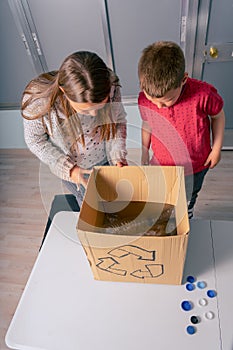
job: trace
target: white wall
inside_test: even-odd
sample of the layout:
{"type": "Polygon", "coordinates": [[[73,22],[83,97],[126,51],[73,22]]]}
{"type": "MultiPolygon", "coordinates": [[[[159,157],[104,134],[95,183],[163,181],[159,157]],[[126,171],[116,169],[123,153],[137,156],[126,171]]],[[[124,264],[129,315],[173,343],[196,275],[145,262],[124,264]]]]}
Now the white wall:
{"type": "Polygon", "coordinates": [[[128,121],[127,130],[127,148],[141,148],[141,118],[139,112],[138,106],[137,105],[133,105],[131,106],[125,106],[125,108],[127,115],[127,123],[128,121]]]}
{"type": "Polygon", "coordinates": [[[27,147],[24,141],[23,130],[23,120],[22,118],[19,110],[1,110],[0,113],[0,149],[12,148],[16,148],[20,149],[23,148],[27,148],[27,147]]]}
{"type": "MultiPolygon", "coordinates": [[[[23,128],[23,120],[19,110],[2,110],[0,113],[0,149],[14,148],[21,149],[27,147],[24,141],[23,128]]],[[[137,104],[132,106],[124,106],[127,113],[128,127],[127,148],[141,148],[141,133],[140,135],[141,121],[137,104]]]]}

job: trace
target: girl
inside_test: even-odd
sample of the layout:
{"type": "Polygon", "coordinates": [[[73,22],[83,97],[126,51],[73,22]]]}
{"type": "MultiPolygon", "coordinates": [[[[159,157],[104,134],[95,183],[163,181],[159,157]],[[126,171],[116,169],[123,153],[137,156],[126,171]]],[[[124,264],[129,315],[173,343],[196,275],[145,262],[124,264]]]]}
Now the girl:
{"type": "Polygon", "coordinates": [[[24,118],[24,127],[25,141],[31,152],[35,154],[39,159],[50,167],[52,173],[61,178],[66,186],[75,196],[80,207],[82,202],[89,175],[93,166],[100,165],[113,165],[122,166],[127,165],[126,158],[126,114],[121,103],[121,99],[119,79],[105,64],[97,54],[85,51],[80,51],[72,54],[65,59],[59,70],[42,74],[28,84],[23,94],[21,111],[24,118]]]}

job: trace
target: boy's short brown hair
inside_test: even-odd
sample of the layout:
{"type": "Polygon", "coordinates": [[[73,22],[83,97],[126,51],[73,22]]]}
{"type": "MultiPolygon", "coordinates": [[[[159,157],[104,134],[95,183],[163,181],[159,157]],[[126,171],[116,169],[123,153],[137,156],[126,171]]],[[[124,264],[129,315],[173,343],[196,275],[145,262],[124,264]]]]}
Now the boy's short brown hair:
{"type": "Polygon", "coordinates": [[[152,44],[147,47],[143,50],[142,55],[139,61],[138,68],[138,72],[140,84],[140,88],[147,93],[150,97],[154,97],[158,98],[163,97],[166,93],[172,89],[178,88],[181,84],[184,77],[185,69],[185,60],[183,52],[179,45],[173,42],[169,41],[160,41],[152,44]]]}

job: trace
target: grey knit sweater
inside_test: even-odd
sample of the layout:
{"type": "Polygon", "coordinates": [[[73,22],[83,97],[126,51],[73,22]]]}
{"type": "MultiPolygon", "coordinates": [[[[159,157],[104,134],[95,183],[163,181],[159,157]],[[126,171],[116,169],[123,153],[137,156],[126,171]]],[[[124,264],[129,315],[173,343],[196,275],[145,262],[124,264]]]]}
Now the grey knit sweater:
{"type": "MultiPolygon", "coordinates": [[[[51,125],[47,116],[44,116],[44,126],[41,119],[31,120],[24,119],[24,133],[25,141],[30,151],[36,155],[41,161],[49,166],[52,173],[64,180],[71,181],[70,174],[70,170],[76,165],[85,168],[90,168],[96,165],[101,165],[94,161],[87,166],[83,160],[82,154],[85,156],[85,152],[90,152],[90,150],[83,149],[80,143],[77,141],[77,147],[72,147],[73,136],[77,139],[80,135],[80,130],[78,126],[80,123],[80,119],[84,120],[90,120],[85,116],[76,114],[67,120],[55,105],[51,113],[51,125]]],[[[110,96],[110,103],[113,121],[117,124],[117,133],[115,138],[111,137],[109,141],[100,141],[103,145],[104,152],[106,153],[106,159],[111,165],[115,165],[117,161],[125,160],[127,155],[126,146],[126,113],[121,102],[120,87],[112,85],[110,96]]],[[[29,105],[24,112],[29,119],[31,115],[35,115],[35,111],[38,111],[44,100],[37,100],[33,105],[29,105]]],[[[89,129],[94,130],[98,124],[98,117],[93,117],[89,129]]],[[[89,128],[83,128],[84,138],[86,137],[85,132],[89,128]]],[[[25,101],[28,96],[24,96],[25,101]]]]}

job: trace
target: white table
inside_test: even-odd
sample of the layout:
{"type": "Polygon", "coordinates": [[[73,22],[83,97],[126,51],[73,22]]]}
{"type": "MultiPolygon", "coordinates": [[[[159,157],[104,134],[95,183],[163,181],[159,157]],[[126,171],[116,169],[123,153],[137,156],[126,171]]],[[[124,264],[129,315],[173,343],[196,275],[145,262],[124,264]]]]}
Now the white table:
{"type": "Polygon", "coordinates": [[[66,212],[60,212],[55,216],[44,244],[40,252],[6,335],[6,343],[11,349],[34,350],[131,350],[153,349],[158,350],[183,349],[233,350],[233,323],[231,318],[233,310],[233,222],[192,220],[191,229],[184,275],[184,283],[188,274],[196,277],[198,281],[205,281],[208,286],[204,289],[195,288],[192,292],[187,291],[184,284],[180,286],[132,283],[107,282],[94,280],[83,249],[78,240],[76,230],[78,213],[66,212]],[[190,323],[190,315],[198,315],[202,321],[195,326],[197,331],[193,336],[186,333],[186,328],[190,323]],[[183,311],[180,305],[183,300],[191,300],[195,308],[190,311],[183,311]],[[213,298],[206,297],[206,292],[209,288],[217,291],[217,297],[213,298]],[[208,320],[203,315],[208,311],[212,311],[215,315],[214,319],[208,320]],[[200,306],[197,302],[202,298],[207,298],[208,306],[200,306]]]}

